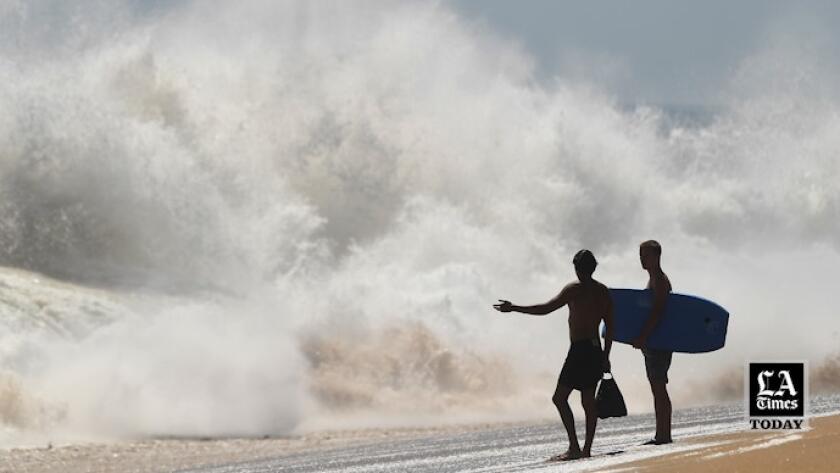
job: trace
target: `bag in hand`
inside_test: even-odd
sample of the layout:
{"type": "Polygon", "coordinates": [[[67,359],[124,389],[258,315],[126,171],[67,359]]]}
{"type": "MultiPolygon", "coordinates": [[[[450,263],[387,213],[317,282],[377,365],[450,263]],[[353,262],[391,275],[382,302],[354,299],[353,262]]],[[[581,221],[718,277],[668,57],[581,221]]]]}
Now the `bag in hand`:
{"type": "Polygon", "coordinates": [[[599,385],[596,396],[596,402],[598,418],[603,419],[614,417],[622,417],[627,415],[627,409],[622,395],[614,379],[612,373],[605,373],[599,385]]]}

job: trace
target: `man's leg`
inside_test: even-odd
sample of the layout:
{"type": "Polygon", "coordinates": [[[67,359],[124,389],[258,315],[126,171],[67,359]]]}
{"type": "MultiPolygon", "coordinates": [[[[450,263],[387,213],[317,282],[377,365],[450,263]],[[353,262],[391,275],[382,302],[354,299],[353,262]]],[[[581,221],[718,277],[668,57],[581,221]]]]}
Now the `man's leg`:
{"type": "Polygon", "coordinates": [[[659,443],[669,443],[672,441],[671,434],[671,425],[672,407],[669,395],[667,391],[667,383],[660,381],[651,381],[651,389],[653,394],[656,420],[656,429],[655,440],[659,443]]]}
{"type": "Polygon", "coordinates": [[[581,400],[583,408],[585,412],[586,424],[585,442],[582,453],[583,457],[589,457],[591,453],[591,448],[593,441],[597,423],[597,415],[595,395],[595,388],[593,387],[581,391],[581,400]]]}
{"type": "Polygon", "coordinates": [[[568,403],[568,397],[573,389],[558,382],[555,392],[552,399],[560,415],[568,436],[569,442],[569,448],[566,453],[553,458],[553,460],[563,460],[579,458],[581,454],[580,448],[576,434],[573,414],[568,403]]]}
{"type": "Polygon", "coordinates": [[[655,445],[672,442],[671,433],[671,420],[672,408],[670,398],[667,391],[668,375],[672,357],[672,353],[663,351],[653,350],[643,350],[645,361],[646,373],[651,387],[651,391],[653,395],[656,421],[656,431],[654,439],[646,443],[655,445]]]}

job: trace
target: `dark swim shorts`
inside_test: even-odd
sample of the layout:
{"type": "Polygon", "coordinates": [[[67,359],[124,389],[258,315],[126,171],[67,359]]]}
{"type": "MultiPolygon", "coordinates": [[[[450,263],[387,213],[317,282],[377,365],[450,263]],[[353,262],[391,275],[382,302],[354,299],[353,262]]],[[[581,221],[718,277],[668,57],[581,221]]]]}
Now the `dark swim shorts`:
{"type": "Polygon", "coordinates": [[[603,371],[603,357],[600,345],[597,339],[573,341],[572,342],[558,380],[558,383],[573,389],[582,390],[595,387],[602,377],[603,371]]]}
{"type": "Polygon", "coordinates": [[[668,371],[670,367],[672,358],[672,352],[668,351],[645,348],[642,350],[644,357],[647,377],[650,382],[661,382],[668,383],[668,371]]]}

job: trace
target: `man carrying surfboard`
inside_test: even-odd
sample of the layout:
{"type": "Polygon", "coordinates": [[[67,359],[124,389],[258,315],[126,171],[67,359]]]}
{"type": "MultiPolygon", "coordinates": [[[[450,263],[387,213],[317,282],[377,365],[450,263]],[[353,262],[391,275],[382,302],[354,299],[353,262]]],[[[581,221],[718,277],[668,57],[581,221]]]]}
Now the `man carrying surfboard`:
{"type": "Polygon", "coordinates": [[[650,314],[640,334],[632,343],[634,347],[641,350],[644,356],[646,372],[654,399],[656,423],[656,430],[654,438],[645,443],[645,445],[657,445],[668,444],[672,442],[671,431],[671,421],[672,407],[667,388],[668,378],[667,374],[671,363],[672,355],[671,351],[660,350],[647,348],[647,339],[656,327],[665,311],[665,307],[669,294],[672,290],[671,283],[661,267],[662,247],[656,240],[649,240],[640,244],[640,259],[642,268],[648,272],[649,276],[647,287],[652,292],[653,298],[650,314]]]}
{"type": "Polygon", "coordinates": [[[610,369],[609,357],[613,333],[612,302],[606,286],[591,277],[598,263],[590,250],[580,250],[574,257],[573,262],[578,280],[566,285],[557,296],[545,303],[531,306],[517,306],[506,300],[500,300],[493,308],[502,312],[514,311],[534,315],[544,315],[568,305],[569,309],[568,325],[571,344],[552,399],[559,412],[569,438],[569,448],[565,453],[552,457],[549,461],[567,461],[590,456],[597,420],[595,389],[604,372],[610,369]],[[568,403],[568,397],[573,389],[579,390],[586,419],[586,439],[581,451],[576,434],[573,414],[568,403]],[[602,353],[597,329],[603,319],[606,328],[604,348],[602,353]]]}

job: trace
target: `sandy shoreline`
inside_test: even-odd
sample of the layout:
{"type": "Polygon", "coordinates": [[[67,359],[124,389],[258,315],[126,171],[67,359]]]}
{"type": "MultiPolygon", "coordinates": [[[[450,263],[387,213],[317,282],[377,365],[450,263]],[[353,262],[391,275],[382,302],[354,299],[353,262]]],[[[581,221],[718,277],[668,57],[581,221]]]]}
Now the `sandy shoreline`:
{"type": "Polygon", "coordinates": [[[155,439],[108,443],[91,443],[52,447],[34,447],[0,450],[0,473],[165,473],[187,468],[256,460],[303,452],[314,453],[326,449],[368,444],[389,440],[419,438],[447,434],[459,434],[504,426],[527,425],[527,423],[509,423],[477,424],[410,428],[370,428],[354,430],[326,431],[286,437],[263,438],[207,439],[155,439]]]}
{"type": "MultiPolygon", "coordinates": [[[[280,438],[252,439],[161,439],[116,443],[96,443],[47,448],[19,448],[0,451],[0,473],[164,473],[182,469],[272,458],[297,453],[314,454],[332,448],[360,446],[390,440],[464,434],[506,426],[529,425],[522,423],[483,424],[426,428],[370,429],[323,432],[280,438]]],[[[828,472],[840,468],[840,415],[810,418],[810,431],[774,432],[743,431],[678,439],[678,443],[687,447],[679,452],[617,464],[589,471],[630,472],[703,472],[712,471],[745,472],[761,471],[776,472],[828,472]]]]}
{"type": "Polygon", "coordinates": [[[607,470],[611,472],[663,472],[706,473],[710,471],[741,472],[813,472],[826,473],[840,470],[840,414],[809,419],[810,429],[805,431],[768,432],[754,431],[744,431],[728,434],[698,437],[684,440],[693,443],[714,445],[700,448],[617,465],[607,470]]]}

